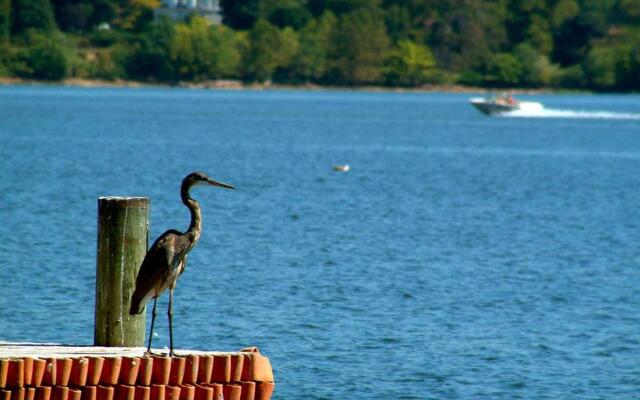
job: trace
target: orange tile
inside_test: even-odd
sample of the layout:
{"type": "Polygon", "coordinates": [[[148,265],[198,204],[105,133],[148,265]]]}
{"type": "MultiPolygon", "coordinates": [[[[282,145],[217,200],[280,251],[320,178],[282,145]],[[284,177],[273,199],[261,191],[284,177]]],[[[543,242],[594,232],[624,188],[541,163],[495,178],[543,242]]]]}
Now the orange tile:
{"type": "Polygon", "coordinates": [[[150,388],[150,398],[153,400],[165,400],[166,398],[166,385],[152,384],[150,388]]]}
{"type": "Polygon", "coordinates": [[[89,363],[87,379],[87,384],[92,386],[96,386],[100,383],[100,379],[104,365],[104,358],[100,357],[89,357],[89,363]]]}
{"type": "Polygon", "coordinates": [[[184,371],[183,383],[190,384],[196,383],[198,379],[199,361],[199,356],[195,355],[187,355],[185,364],[184,371]]]}
{"type": "Polygon", "coordinates": [[[195,386],[187,384],[183,384],[179,387],[181,388],[180,395],[180,400],[195,400],[195,386]]]}
{"type": "Polygon", "coordinates": [[[81,400],[82,392],[80,389],[76,388],[69,388],[68,400],[81,400]]]}
{"type": "Polygon", "coordinates": [[[179,386],[169,386],[171,385],[167,386],[167,387],[165,400],[178,400],[180,399],[181,387],[179,386]]]}
{"type": "Polygon", "coordinates": [[[11,391],[6,389],[0,389],[0,400],[11,400],[11,391]]]}
{"type": "Polygon", "coordinates": [[[57,358],[56,361],[56,385],[61,386],[68,386],[71,371],[72,363],[72,359],[68,358],[57,358]]]}
{"type": "Polygon", "coordinates": [[[137,383],[139,385],[149,386],[152,380],[153,362],[153,357],[141,357],[140,360],[140,366],[138,374],[137,383]]]}
{"type": "Polygon", "coordinates": [[[230,376],[230,382],[237,382],[241,381],[242,374],[244,362],[244,355],[231,355],[230,376]]]}
{"type": "Polygon", "coordinates": [[[33,364],[33,368],[31,380],[31,386],[36,387],[41,386],[45,370],[47,364],[47,360],[43,359],[34,359],[33,364]]]}
{"type": "Polygon", "coordinates": [[[274,382],[273,374],[269,359],[268,358],[256,353],[253,353],[247,356],[250,357],[250,380],[260,382],[274,382]]]}
{"type": "Polygon", "coordinates": [[[170,385],[177,386],[181,385],[184,377],[185,370],[186,358],[182,357],[173,357],[171,363],[170,377],[169,381],[170,385]]]}
{"type": "Polygon", "coordinates": [[[217,383],[211,383],[206,385],[204,385],[213,388],[214,393],[213,398],[214,396],[214,400],[217,400],[223,396],[223,384],[217,383]]]}
{"type": "Polygon", "coordinates": [[[241,376],[241,381],[247,381],[251,380],[251,359],[250,355],[244,353],[243,358],[244,358],[242,371],[241,376]]]}
{"type": "Polygon", "coordinates": [[[150,394],[152,389],[148,386],[136,386],[135,389],[135,400],[149,400],[151,399],[150,394]]]}
{"type": "Polygon", "coordinates": [[[25,400],[35,400],[36,396],[36,389],[32,387],[30,387],[25,389],[25,397],[24,395],[25,400]]]}
{"type": "Polygon", "coordinates": [[[51,395],[51,400],[68,400],[69,390],[69,388],[64,386],[55,386],[52,388],[51,395]]]}
{"type": "Polygon", "coordinates": [[[31,386],[32,377],[33,373],[33,369],[34,359],[31,357],[23,357],[24,369],[24,382],[25,386],[31,386]]]}
{"type": "Polygon", "coordinates": [[[82,389],[82,393],[81,400],[96,400],[97,398],[97,387],[95,386],[84,386],[82,389]]]}
{"type": "Polygon", "coordinates": [[[11,392],[11,400],[24,400],[26,391],[25,388],[13,388],[11,392]]]}
{"type": "Polygon", "coordinates": [[[211,377],[214,365],[214,357],[211,355],[200,355],[199,360],[198,375],[197,382],[202,383],[211,383],[211,377]]]}
{"type": "Polygon", "coordinates": [[[240,385],[232,384],[225,384],[223,390],[223,398],[226,400],[240,400],[241,396],[242,388],[240,385]]]}
{"type": "Polygon", "coordinates": [[[169,382],[171,367],[171,358],[167,357],[157,356],[153,356],[152,382],[159,385],[167,385],[169,382]]]}
{"type": "Polygon", "coordinates": [[[228,355],[215,355],[214,360],[211,381],[214,382],[225,383],[230,382],[231,374],[231,357],[228,355]]]}
{"type": "Polygon", "coordinates": [[[100,384],[112,386],[117,384],[119,377],[122,364],[122,357],[105,357],[103,366],[102,371],[100,377],[100,384]]]}
{"type": "Polygon", "coordinates": [[[7,359],[0,359],[0,389],[5,388],[7,383],[7,380],[9,360],[7,359]]]}
{"type": "Polygon", "coordinates": [[[39,400],[50,400],[51,396],[52,388],[48,386],[40,386],[36,388],[36,399],[39,400]]]}
{"type": "Polygon", "coordinates": [[[42,385],[47,386],[56,386],[56,365],[57,363],[55,358],[46,358],[46,363],[42,380],[42,385]]]}
{"type": "Polygon", "coordinates": [[[72,359],[71,373],[69,380],[70,384],[74,386],[81,387],[86,385],[88,375],[89,367],[89,359],[84,357],[72,359]]]}
{"type": "Polygon", "coordinates": [[[118,400],[135,400],[135,386],[127,385],[123,384],[119,384],[116,388],[115,393],[115,398],[118,400]]]}
{"type": "Polygon", "coordinates": [[[3,388],[20,388],[24,387],[24,363],[22,359],[7,359],[5,360],[0,360],[0,363],[5,364],[4,369],[6,369],[6,373],[2,387],[3,388]]]}
{"type": "Polygon", "coordinates": [[[114,398],[115,391],[113,386],[108,386],[98,385],[96,391],[96,400],[113,400],[114,398]]]}
{"type": "Polygon", "coordinates": [[[242,391],[241,400],[254,400],[255,398],[256,383],[251,381],[247,381],[239,383],[242,387],[242,391]]]}
{"type": "Polygon", "coordinates": [[[270,400],[274,390],[274,383],[270,382],[261,382],[256,384],[256,389],[255,400],[270,400]]]}
{"type": "Polygon", "coordinates": [[[195,387],[195,400],[214,400],[214,390],[212,387],[196,384],[195,387]]]}
{"type": "Polygon", "coordinates": [[[140,358],[136,357],[123,357],[119,377],[119,382],[126,385],[135,385],[138,376],[140,365],[140,358]]]}

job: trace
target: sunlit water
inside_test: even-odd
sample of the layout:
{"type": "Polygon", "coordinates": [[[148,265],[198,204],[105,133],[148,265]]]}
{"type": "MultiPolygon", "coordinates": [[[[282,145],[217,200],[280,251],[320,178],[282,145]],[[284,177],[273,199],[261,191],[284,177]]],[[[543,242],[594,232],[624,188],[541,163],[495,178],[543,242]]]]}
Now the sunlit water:
{"type": "MultiPolygon", "coordinates": [[[[469,95],[282,91],[194,91],[171,89],[79,89],[48,87],[0,87],[0,340],[92,344],[97,201],[101,195],[150,196],[152,238],[169,228],[186,229],[189,215],[179,199],[179,182],[190,170],[202,170],[241,189],[234,192],[204,188],[193,190],[204,211],[204,232],[178,285],[175,302],[177,346],[230,351],[256,344],[271,360],[276,375],[276,399],[637,399],[640,386],[640,121],[630,118],[492,118],[481,115],[468,104],[469,95]],[[332,170],[338,164],[352,167],[346,174],[332,170]]],[[[548,96],[523,97],[553,110],[634,115],[640,113],[640,96],[548,96]]],[[[167,322],[160,312],[157,346],[168,345],[167,322]]]]}

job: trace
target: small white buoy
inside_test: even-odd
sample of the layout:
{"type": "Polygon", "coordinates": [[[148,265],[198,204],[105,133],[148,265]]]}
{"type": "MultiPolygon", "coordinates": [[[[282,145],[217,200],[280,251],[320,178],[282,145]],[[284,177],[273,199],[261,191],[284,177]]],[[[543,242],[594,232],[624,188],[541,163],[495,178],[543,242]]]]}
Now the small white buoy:
{"type": "Polygon", "coordinates": [[[343,164],[345,165],[334,165],[333,168],[334,171],[343,172],[347,172],[350,170],[350,166],[347,164],[343,164]]]}

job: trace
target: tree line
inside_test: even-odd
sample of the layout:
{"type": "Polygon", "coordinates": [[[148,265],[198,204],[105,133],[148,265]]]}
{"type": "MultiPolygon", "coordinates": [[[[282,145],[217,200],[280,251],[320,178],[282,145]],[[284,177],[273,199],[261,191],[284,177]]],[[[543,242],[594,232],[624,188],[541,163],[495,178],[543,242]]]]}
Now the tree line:
{"type": "Polygon", "coordinates": [[[179,22],[155,15],[154,10],[161,6],[159,0],[0,0],[0,76],[14,76],[31,79],[58,80],[70,77],[111,80],[120,79],[167,83],[228,79],[238,79],[248,82],[274,82],[288,84],[355,85],[378,85],[394,87],[416,87],[429,84],[450,85],[459,84],[486,87],[558,88],[627,91],[640,89],[640,0],[247,0],[221,0],[223,24],[214,24],[196,15],[179,22]]]}

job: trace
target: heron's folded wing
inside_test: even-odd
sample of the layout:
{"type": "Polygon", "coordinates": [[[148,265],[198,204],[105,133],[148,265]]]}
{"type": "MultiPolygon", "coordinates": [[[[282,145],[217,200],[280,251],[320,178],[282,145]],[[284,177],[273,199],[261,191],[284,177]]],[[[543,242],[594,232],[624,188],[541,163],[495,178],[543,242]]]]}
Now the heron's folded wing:
{"type": "Polygon", "coordinates": [[[181,249],[180,232],[173,230],[169,230],[160,236],[154,243],[148,251],[141,265],[136,281],[136,287],[132,299],[132,304],[136,304],[138,309],[143,308],[147,300],[155,295],[154,291],[163,281],[174,265],[176,259],[180,257],[181,249]]]}

